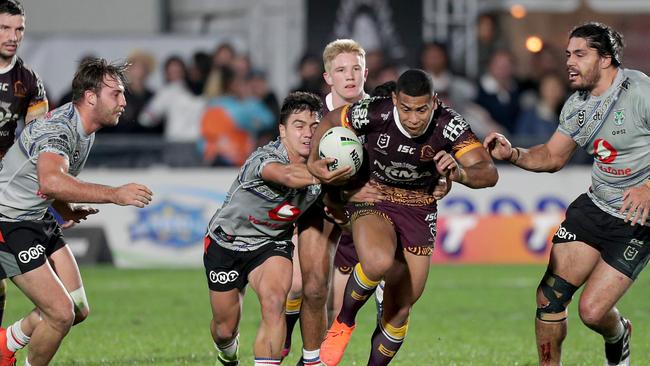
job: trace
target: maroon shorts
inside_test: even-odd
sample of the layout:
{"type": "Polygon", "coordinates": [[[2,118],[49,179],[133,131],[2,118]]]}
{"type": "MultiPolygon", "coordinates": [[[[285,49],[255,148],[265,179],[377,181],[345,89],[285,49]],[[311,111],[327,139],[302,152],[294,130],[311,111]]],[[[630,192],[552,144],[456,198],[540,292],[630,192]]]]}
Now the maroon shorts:
{"type": "Polygon", "coordinates": [[[340,238],[337,248],[334,260],[334,265],[341,273],[346,274],[350,274],[355,265],[359,262],[358,256],[355,249],[353,241],[352,234],[348,232],[343,232],[340,238]]]}
{"type": "Polygon", "coordinates": [[[417,255],[431,255],[434,247],[436,235],[437,208],[436,204],[420,206],[406,205],[390,202],[383,201],[376,203],[359,203],[351,204],[346,207],[352,220],[354,220],[359,217],[371,214],[381,216],[393,225],[397,236],[398,244],[407,251],[417,255]]]}

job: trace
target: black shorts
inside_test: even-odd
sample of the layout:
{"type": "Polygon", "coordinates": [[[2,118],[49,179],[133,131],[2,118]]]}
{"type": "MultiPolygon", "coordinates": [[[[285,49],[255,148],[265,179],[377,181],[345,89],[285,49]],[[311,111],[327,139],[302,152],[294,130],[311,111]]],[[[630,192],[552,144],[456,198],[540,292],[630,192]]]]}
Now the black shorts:
{"type": "Polygon", "coordinates": [[[650,228],[642,225],[632,226],[621,219],[611,215],[598,208],[586,194],[582,194],[568,206],[565,218],[553,238],[554,244],[576,241],[583,242],[600,251],[602,259],[611,266],[634,281],[650,259],[650,228]]]}
{"type": "Polygon", "coordinates": [[[49,256],[66,244],[60,227],[50,212],[47,212],[42,220],[31,221],[9,222],[0,221],[0,278],[11,278],[17,275],[23,274],[39,267],[44,264],[49,256]]]}
{"type": "Polygon", "coordinates": [[[291,240],[287,240],[272,242],[257,249],[252,251],[235,251],[227,249],[221,246],[213,239],[207,235],[204,240],[205,247],[203,260],[205,269],[206,276],[210,290],[221,292],[229,291],[236,288],[241,290],[247,285],[249,274],[268,259],[274,256],[280,256],[288,259],[292,261],[294,246],[291,240]]]}

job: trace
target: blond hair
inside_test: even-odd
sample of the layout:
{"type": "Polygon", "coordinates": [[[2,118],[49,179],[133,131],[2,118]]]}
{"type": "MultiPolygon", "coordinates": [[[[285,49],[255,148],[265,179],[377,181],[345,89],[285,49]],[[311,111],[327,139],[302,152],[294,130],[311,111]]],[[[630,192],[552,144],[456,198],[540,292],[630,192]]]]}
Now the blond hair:
{"type": "Polygon", "coordinates": [[[324,67],[326,72],[330,72],[330,68],[332,60],[337,56],[342,53],[356,53],[362,58],[365,64],[365,55],[366,53],[359,43],[351,39],[337,39],[337,40],[330,42],[325,48],[323,52],[323,59],[324,67]]]}

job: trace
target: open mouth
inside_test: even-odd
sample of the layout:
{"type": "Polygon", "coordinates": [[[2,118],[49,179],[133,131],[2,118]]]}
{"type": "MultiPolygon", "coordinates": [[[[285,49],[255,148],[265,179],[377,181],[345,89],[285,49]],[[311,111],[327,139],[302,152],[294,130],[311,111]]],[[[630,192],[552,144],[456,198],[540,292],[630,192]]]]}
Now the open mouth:
{"type": "Polygon", "coordinates": [[[574,81],[580,76],[579,72],[573,70],[569,70],[568,75],[569,81],[573,82],[574,81]]]}

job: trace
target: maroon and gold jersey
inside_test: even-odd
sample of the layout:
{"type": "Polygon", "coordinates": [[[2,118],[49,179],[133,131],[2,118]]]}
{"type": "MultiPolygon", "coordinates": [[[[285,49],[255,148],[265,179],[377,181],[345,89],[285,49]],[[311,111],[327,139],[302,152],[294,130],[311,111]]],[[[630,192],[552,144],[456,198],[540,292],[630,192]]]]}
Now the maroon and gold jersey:
{"type": "Polygon", "coordinates": [[[42,107],[47,101],[45,91],[42,83],[38,75],[33,71],[25,66],[22,60],[16,56],[10,65],[0,70],[0,154],[5,153],[14,142],[18,120],[24,119],[30,109],[42,107]]]}
{"type": "Polygon", "coordinates": [[[428,191],[433,189],[439,176],[433,158],[441,149],[458,158],[467,152],[482,145],[467,123],[456,111],[441,104],[437,107],[427,128],[421,136],[412,137],[402,128],[397,110],[394,106],[390,97],[375,97],[362,100],[350,106],[344,107],[341,112],[341,122],[343,126],[353,129],[358,134],[366,136],[365,146],[370,170],[370,179],[383,185],[403,190],[428,191]]]}

